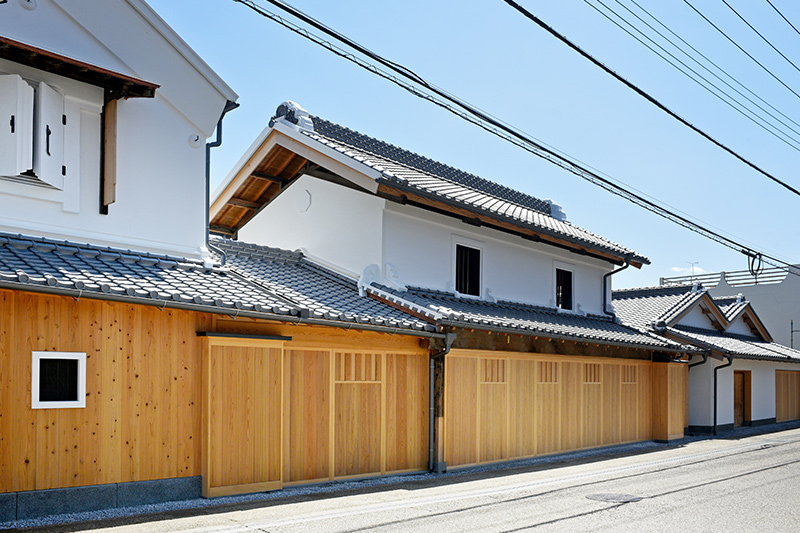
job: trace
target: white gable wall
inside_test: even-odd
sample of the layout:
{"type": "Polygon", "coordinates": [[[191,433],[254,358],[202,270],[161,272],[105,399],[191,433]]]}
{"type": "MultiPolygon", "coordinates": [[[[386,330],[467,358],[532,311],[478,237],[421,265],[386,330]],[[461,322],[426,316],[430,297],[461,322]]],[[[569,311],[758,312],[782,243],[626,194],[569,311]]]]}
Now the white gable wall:
{"type": "Polygon", "coordinates": [[[366,266],[373,264],[380,265],[382,254],[383,217],[382,212],[386,201],[374,196],[308,176],[303,174],[239,231],[239,239],[243,241],[292,250],[303,248],[312,258],[317,258],[343,269],[351,274],[360,275],[366,266]]]}
{"type": "Polygon", "coordinates": [[[482,296],[546,306],[554,305],[555,266],[573,271],[574,301],[584,312],[602,314],[602,276],[612,269],[610,263],[581,256],[546,245],[532,242],[488,228],[472,226],[449,217],[414,207],[388,202],[384,217],[383,263],[393,265],[401,282],[407,285],[450,291],[454,290],[455,256],[455,243],[461,243],[481,250],[481,278],[482,296]]]}
{"type": "Polygon", "coordinates": [[[743,317],[740,316],[732,323],[726,328],[726,332],[736,334],[751,336],[753,335],[752,331],[748,325],[744,322],[743,317]]]}
{"type": "Polygon", "coordinates": [[[710,320],[701,310],[696,304],[678,323],[680,325],[709,329],[714,329],[710,320]]]}
{"type": "Polygon", "coordinates": [[[77,0],[38,0],[34,10],[25,10],[15,1],[0,5],[0,34],[12,39],[160,85],[155,98],[136,98],[118,101],[116,201],[105,216],[100,214],[100,116],[103,100],[102,89],[9,62],[0,62],[0,71],[12,71],[34,80],[46,80],[80,108],[69,116],[68,127],[74,130],[68,141],[79,147],[66,154],[68,174],[62,191],[0,180],[0,231],[39,235],[199,258],[205,252],[205,139],[212,134],[226,102],[237,97],[141,0],[106,0],[100,3],[77,0]],[[199,137],[198,143],[190,144],[189,137],[199,137]]]}

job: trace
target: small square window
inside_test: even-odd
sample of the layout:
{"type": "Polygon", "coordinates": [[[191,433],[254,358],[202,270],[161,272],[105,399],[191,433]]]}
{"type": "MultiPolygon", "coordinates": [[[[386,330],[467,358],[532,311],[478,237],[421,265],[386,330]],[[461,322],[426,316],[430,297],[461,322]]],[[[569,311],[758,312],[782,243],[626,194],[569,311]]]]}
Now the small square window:
{"type": "Polygon", "coordinates": [[[86,354],[77,352],[32,352],[32,361],[31,409],[59,408],[85,408],[86,396],[86,354]]]}
{"type": "Polygon", "coordinates": [[[571,271],[559,268],[556,268],[555,302],[557,307],[562,309],[569,310],[573,310],[573,275],[571,271]]]}
{"type": "Polygon", "coordinates": [[[480,296],[480,271],[481,261],[479,249],[457,244],[456,247],[456,270],[455,274],[456,280],[455,287],[457,292],[463,294],[476,296],[480,296]]]}

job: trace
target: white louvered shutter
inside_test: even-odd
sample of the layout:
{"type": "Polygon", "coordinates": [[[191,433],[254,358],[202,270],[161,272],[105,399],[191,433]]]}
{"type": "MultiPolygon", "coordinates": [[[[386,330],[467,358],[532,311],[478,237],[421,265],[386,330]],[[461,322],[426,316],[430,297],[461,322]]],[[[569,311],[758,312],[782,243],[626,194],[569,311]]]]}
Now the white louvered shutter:
{"type": "Polygon", "coordinates": [[[33,166],[34,97],[34,89],[18,75],[14,74],[0,75],[0,176],[15,176],[31,170],[33,166]]]}
{"type": "Polygon", "coordinates": [[[64,164],[64,135],[66,119],[64,115],[64,97],[51,87],[44,83],[39,83],[36,93],[36,115],[34,171],[37,177],[42,181],[59,189],[63,188],[64,178],[66,171],[64,164]]]}

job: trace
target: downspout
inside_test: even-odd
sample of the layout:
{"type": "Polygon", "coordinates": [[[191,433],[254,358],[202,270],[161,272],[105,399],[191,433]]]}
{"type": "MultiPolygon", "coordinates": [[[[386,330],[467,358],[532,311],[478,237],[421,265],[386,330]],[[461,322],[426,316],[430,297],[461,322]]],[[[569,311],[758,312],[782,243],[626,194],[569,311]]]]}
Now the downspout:
{"type": "Polygon", "coordinates": [[[714,406],[713,429],[713,433],[716,437],[717,433],[718,411],[718,395],[717,391],[718,375],[718,371],[723,368],[731,366],[733,362],[733,357],[729,355],[723,356],[728,359],[728,363],[718,366],[714,368],[714,406]]]}
{"type": "Polygon", "coordinates": [[[626,269],[630,266],[632,258],[632,254],[625,255],[625,264],[620,268],[604,274],[603,279],[603,311],[607,316],[616,317],[615,313],[608,311],[607,304],[608,306],[608,281],[611,276],[620,272],[626,269]]]}
{"type": "Polygon", "coordinates": [[[206,143],[205,162],[205,243],[207,248],[213,250],[221,255],[221,265],[225,265],[226,261],[226,253],[222,250],[210,244],[210,164],[211,148],[219,147],[222,143],[222,125],[225,115],[230,111],[237,108],[241,104],[231,101],[227,101],[218,121],[216,128],[216,140],[211,142],[206,143]]]}
{"type": "Polygon", "coordinates": [[[691,368],[705,364],[708,360],[708,354],[702,354],[702,356],[703,360],[701,361],[689,364],[688,369],[689,370],[691,370],[691,368]]]}
{"type": "Polygon", "coordinates": [[[444,334],[445,348],[437,353],[431,354],[429,365],[429,452],[428,471],[434,471],[434,446],[435,402],[434,379],[435,373],[435,360],[445,356],[450,352],[453,343],[456,338],[456,333],[450,332],[444,334]]]}

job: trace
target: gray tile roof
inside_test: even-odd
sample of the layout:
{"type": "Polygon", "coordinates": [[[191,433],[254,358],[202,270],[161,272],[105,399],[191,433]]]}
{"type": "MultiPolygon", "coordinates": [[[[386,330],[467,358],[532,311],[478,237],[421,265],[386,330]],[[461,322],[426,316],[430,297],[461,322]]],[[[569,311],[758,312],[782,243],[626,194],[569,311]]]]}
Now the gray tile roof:
{"type": "MultiPolygon", "coordinates": [[[[742,335],[714,329],[693,327],[679,324],[671,327],[655,327],[660,322],[668,323],[673,318],[690,307],[708,292],[704,289],[695,289],[690,285],[630,289],[614,291],[612,300],[616,314],[624,324],[649,332],[672,336],[705,350],[714,350],[737,357],[757,359],[780,360],[800,363],[800,352],[775,343],[766,341],[754,335],[742,335]]],[[[736,296],[711,298],[714,303],[729,321],[734,319],[747,308],[755,315],[748,302],[736,296]]]]}
{"type": "Polygon", "coordinates": [[[682,351],[686,347],[666,339],[617,323],[610,316],[588,315],[560,312],[554,309],[515,302],[503,301],[492,302],[471,298],[459,297],[452,293],[412,287],[402,292],[381,285],[382,290],[390,292],[439,314],[439,323],[477,329],[500,330],[511,333],[520,333],[585,342],[592,342],[657,350],[682,351]]]}
{"type": "Polygon", "coordinates": [[[757,337],[679,325],[667,330],[686,341],[704,348],[717,350],[739,358],[762,359],[784,361],[795,363],[800,363],[800,350],[795,350],[776,343],[763,341],[757,337]]]}
{"type": "Polygon", "coordinates": [[[212,244],[226,252],[226,264],[271,292],[310,310],[312,317],[410,329],[436,329],[432,325],[369,297],[359,295],[357,282],[309,261],[300,253],[224,239],[212,239],[212,244]]]}
{"type": "Polygon", "coordinates": [[[577,226],[565,220],[560,220],[551,216],[551,208],[548,202],[459,170],[352,130],[313,115],[314,131],[301,130],[304,135],[382,173],[381,180],[393,187],[410,191],[476,213],[507,221],[562,240],[620,257],[631,255],[632,260],[650,264],[648,258],[620,245],[577,226]]]}
{"type": "Polygon", "coordinates": [[[612,295],[612,302],[615,313],[624,324],[641,329],[647,329],[660,321],[667,323],[689,307],[703,295],[704,291],[694,289],[693,285],[681,285],[677,286],[655,287],[615,290],[612,295]]]}
{"type": "Polygon", "coordinates": [[[247,312],[254,316],[292,320],[309,317],[313,319],[381,326],[407,330],[433,332],[434,326],[374,300],[359,296],[355,284],[303,260],[301,254],[247,245],[225,245],[229,253],[229,267],[207,267],[201,262],[180,258],[72,242],[0,233],[0,286],[8,288],[57,291],[102,299],[110,299],[228,313],[247,312]],[[261,264],[257,273],[251,273],[249,265],[256,256],[261,264]],[[269,284],[256,282],[260,273],[272,277],[269,284]]]}

